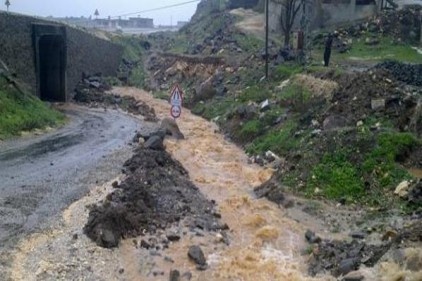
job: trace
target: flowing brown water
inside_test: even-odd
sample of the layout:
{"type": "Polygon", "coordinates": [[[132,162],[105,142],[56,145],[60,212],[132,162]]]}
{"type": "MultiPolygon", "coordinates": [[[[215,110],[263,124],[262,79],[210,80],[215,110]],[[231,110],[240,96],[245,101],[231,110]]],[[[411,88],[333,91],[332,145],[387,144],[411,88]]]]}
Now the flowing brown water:
{"type": "MultiPolygon", "coordinates": [[[[11,255],[10,280],[158,280],[167,281],[171,269],[192,273],[192,280],[328,280],[336,280],[332,277],[325,275],[314,278],[307,276],[306,255],[301,255],[301,251],[307,247],[303,236],[306,229],[312,229],[325,238],[334,238],[343,239],[348,236],[348,230],[344,233],[331,233],[324,223],[316,217],[305,214],[299,204],[301,199],[295,198],[298,206],[287,210],[279,207],[264,199],[255,199],[253,195],[253,187],[267,180],[273,171],[249,164],[243,151],[215,132],[219,129],[213,124],[184,111],[178,123],[187,140],[177,141],[172,139],[166,140],[166,148],[188,170],[192,180],[208,198],[216,201],[223,220],[231,227],[228,232],[230,243],[229,247],[221,242],[222,236],[216,233],[203,233],[198,236],[187,230],[180,241],[170,244],[170,248],[155,255],[134,245],[146,237],[124,240],[120,248],[112,250],[99,247],[83,234],[82,230],[88,217],[88,205],[101,201],[113,190],[111,182],[92,188],[88,195],[75,202],[64,211],[62,219],[58,221],[48,230],[34,234],[22,240],[11,255]],[[198,271],[186,255],[190,245],[200,245],[206,256],[209,267],[206,271],[198,271]]],[[[387,261],[378,263],[374,268],[360,267],[359,271],[364,274],[366,280],[394,281],[401,280],[422,281],[422,270],[410,271],[402,265],[387,261]]],[[[156,100],[150,95],[137,89],[121,88],[115,90],[122,95],[131,95],[146,102],[154,107],[159,117],[167,117],[169,106],[165,101],[156,100]]],[[[407,257],[422,257],[422,247],[404,249],[407,257]]],[[[329,213],[340,213],[346,209],[324,209],[323,217],[329,213]]],[[[183,221],[178,227],[183,228],[183,221]]]]}
{"type": "MultiPolygon", "coordinates": [[[[156,259],[156,265],[167,273],[161,279],[168,280],[168,271],[172,268],[193,273],[193,280],[326,280],[330,277],[318,279],[308,277],[306,273],[305,258],[299,253],[306,247],[303,236],[305,230],[303,226],[285,216],[285,210],[264,199],[254,199],[253,188],[269,179],[273,171],[248,163],[247,157],[241,149],[223,138],[216,125],[192,114],[188,110],[184,110],[181,117],[177,122],[186,139],[181,141],[170,139],[165,142],[166,148],[188,171],[192,180],[208,198],[216,201],[223,220],[231,227],[229,233],[231,243],[229,247],[219,246],[215,243],[216,237],[191,237],[187,236],[173,245],[164,253],[176,262],[169,265],[156,259]],[[187,259],[187,248],[193,244],[200,244],[206,254],[210,267],[206,272],[195,271],[195,266],[187,259]]],[[[128,274],[132,280],[161,280],[156,276],[150,274],[149,278],[142,274],[143,270],[139,266],[139,262],[135,262],[138,250],[134,248],[131,241],[125,241],[123,251],[130,269],[128,274]]],[[[157,100],[147,93],[134,89],[116,89],[119,95],[130,95],[142,100],[154,107],[159,118],[168,117],[169,106],[166,101],[157,100]]]]}

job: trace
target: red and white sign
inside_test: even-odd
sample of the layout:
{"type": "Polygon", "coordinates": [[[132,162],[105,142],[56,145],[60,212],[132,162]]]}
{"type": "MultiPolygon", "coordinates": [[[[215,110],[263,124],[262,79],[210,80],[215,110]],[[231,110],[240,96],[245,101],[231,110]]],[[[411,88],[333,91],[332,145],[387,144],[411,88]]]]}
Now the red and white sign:
{"type": "Polygon", "coordinates": [[[171,107],[171,116],[174,118],[179,118],[181,114],[181,110],[182,111],[180,106],[175,105],[171,107]]]}
{"type": "Polygon", "coordinates": [[[171,108],[171,116],[174,118],[179,118],[181,114],[182,110],[183,96],[183,92],[177,83],[172,89],[171,92],[170,100],[171,108]]]}

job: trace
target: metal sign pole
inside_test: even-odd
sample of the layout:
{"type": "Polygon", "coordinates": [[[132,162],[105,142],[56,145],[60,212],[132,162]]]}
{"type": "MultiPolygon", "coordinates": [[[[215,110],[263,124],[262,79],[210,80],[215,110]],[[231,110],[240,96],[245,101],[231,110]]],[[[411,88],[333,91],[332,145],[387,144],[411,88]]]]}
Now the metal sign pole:
{"type": "Polygon", "coordinates": [[[265,68],[265,77],[268,81],[269,76],[268,78],[269,66],[268,67],[269,62],[269,55],[268,50],[269,32],[269,0],[264,0],[266,1],[265,6],[266,4],[265,11],[266,22],[265,39],[265,61],[266,59],[265,68]]]}

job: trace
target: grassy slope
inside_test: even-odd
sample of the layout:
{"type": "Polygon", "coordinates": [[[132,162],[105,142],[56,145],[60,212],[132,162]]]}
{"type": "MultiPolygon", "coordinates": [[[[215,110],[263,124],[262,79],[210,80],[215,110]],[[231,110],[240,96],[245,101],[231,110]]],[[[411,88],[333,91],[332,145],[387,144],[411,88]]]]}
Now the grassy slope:
{"type": "MultiPolygon", "coordinates": [[[[392,191],[399,182],[410,177],[406,170],[395,162],[395,157],[403,150],[421,142],[410,134],[397,132],[390,127],[391,133],[376,135],[369,130],[370,123],[389,123],[369,116],[365,133],[359,133],[355,142],[344,145],[344,149],[334,149],[334,151],[315,151],[316,142],[321,141],[312,136],[312,130],[301,127],[300,120],[304,114],[298,111],[305,112],[312,107],[311,92],[300,85],[290,85],[281,91],[276,88],[283,80],[303,72],[318,72],[328,69],[315,66],[305,68],[292,64],[284,64],[272,70],[270,81],[258,82],[263,72],[261,67],[246,67],[233,74],[240,76],[240,81],[231,86],[227,95],[196,104],[192,109],[194,113],[216,121],[220,126],[229,131],[234,140],[245,146],[247,152],[251,154],[260,154],[270,150],[282,156],[292,155],[297,151],[302,154],[302,160],[297,163],[295,170],[287,171],[280,179],[295,191],[310,196],[323,197],[334,200],[344,199],[348,202],[358,202],[374,206],[382,206],[388,203],[399,207],[403,203],[396,196],[392,196],[392,191]],[[246,106],[252,102],[258,104],[267,98],[273,101],[270,110],[239,121],[236,112],[239,107],[246,106]],[[372,144],[365,152],[356,151],[355,145],[364,145],[368,142],[372,144]],[[283,114],[288,119],[276,125],[274,121],[283,114]],[[371,185],[371,191],[366,190],[366,185],[369,180],[371,185]],[[362,156],[358,159],[350,159],[357,153],[362,156]],[[305,176],[299,174],[306,170],[305,176]]],[[[352,49],[346,54],[333,53],[333,66],[337,63],[345,65],[353,61],[379,62],[389,58],[405,62],[422,63],[422,55],[413,50],[409,45],[393,43],[390,37],[381,37],[379,45],[369,46],[364,44],[364,39],[355,39],[352,49]]],[[[209,24],[206,20],[197,22],[175,35],[167,51],[183,54],[193,42],[201,43],[206,33],[202,30],[212,31],[221,27],[217,25],[209,24]]],[[[246,53],[255,54],[263,46],[259,40],[250,36],[232,34],[234,38],[246,53]]],[[[321,61],[323,50],[317,50],[313,54],[315,61],[321,61]]],[[[342,73],[341,68],[329,68],[337,75],[342,73]]],[[[225,82],[231,81],[234,77],[225,74],[225,82]]],[[[343,139],[341,131],[335,138],[343,139]]]]}
{"type": "MultiPolygon", "coordinates": [[[[344,64],[349,62],[352,63],[358,61],[373,63],[381,62],[385,60],[394,60],[411,63],[422,63],[422,54],[419,53],[409,45],[404,43],[395,43],[392,37],[384,36],[378,36],[380,43],[372,46],[365,44],[365,38],[354,38],[351,49],[345,53],[338,53],[333,51],[331,60],[333,64],[340,63],[344,64]]],[[[323,54],[324,50],[320,47],[313,52],[313,58],[318,62],[323,61],[323,54]]]]}
{"type": "Polygon", "coordinates": [[[12,86],[8,84],[5,78],[0,76],[0,139],[2,139],[17,135],[22,131],[27,131],[39,128],[44,128],[48,126],[54,126],[63,123],[65,118],[62,114],[49,108],[42,102],[38,98],[26,93],[22,93],[12,86]]]}

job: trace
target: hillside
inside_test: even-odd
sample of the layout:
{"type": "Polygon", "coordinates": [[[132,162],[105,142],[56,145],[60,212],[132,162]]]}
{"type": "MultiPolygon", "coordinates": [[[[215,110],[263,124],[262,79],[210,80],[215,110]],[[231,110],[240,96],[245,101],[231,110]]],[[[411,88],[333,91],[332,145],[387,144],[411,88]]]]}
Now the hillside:
{"type": "Polygon", "coordinates": [[[36,97],[26,92],[24,87],[12,77],[4,73],[0,73],[0,140],[3,139],[18,135],[24,131],[31,131],[35,129],[42,129],[48,127],[53,127],[63,123],[65,119],[64,115],[57,111],[52,109],[42,102],[36,97]]]}
{"type": "MultiPolygon", "coordinates": [[[[393,229],[395,238],[407,232],[421,233],[417,225],[422,215],[422,138],[422,54],[414,33],[399,32],[404,28],[415,25],[404,16],[415,15],[412,9],[383,13],[378,17],[363,23],[355,23],[331,30],[319,31],[312,35],[312,50],[308,55],[306,65],[298,64],[295,52],[281,48],[281,36],[272,33],[270,43],[270,78],[264,79],[264,42],[259,32],[263,29],[262,14],[251,10],[214,9],[206,5],[200,7],[190,23],[177,33],[156,33],[143,38],[130,37],[132,46],[138,46],[135,68],[129,58],[125,65],[130,77],[138,76],[137,84],[154,92],[155,96],[167,99],[168,91],[173,83],[181,84],[185,92],[185,104],[192,112],[216,123],[227,137],[246,150],[250,157],[250,161],[275,171],[273,178],[255,190],[256,197],[265,197],[283,206],[290,206],[289,198],[300,200],[317,200],[354,213],[349,219],[341,216],[326,222],[333,233],[358,229],[365,236],[380,236],[391,227],[388,222],[398,215],[405,223],[393,229]],[[331,66],[325,69],[321,64],[324,39],[328,32],[339,34],[335,39],[331,66]],[[354,215],[363,213],[359,220],[354,215]]],[[[314,254],[309,270],[312,275],[324,270],[324,259],[334,256],[329,247],[337,247],[337,251],[349,252],[351,244],[341,242],[333,246],[320,245],[321,255],[314,254]]],[[[303,212],[328,219],[329,215],[323,207],[309,208],[303,207],[303,212]]],[[[336,254],[331,262],[331,273],[337,276],[341,257],[336,254]]],[[[386,248],[379,249],[380,253],[396,245],[392,243],[386,248]]],[[[370,263],[373,267],[385,252],[370,263]]],[[[364,258],[355,256],[359,265],[364,262],[364,258]]]]}

